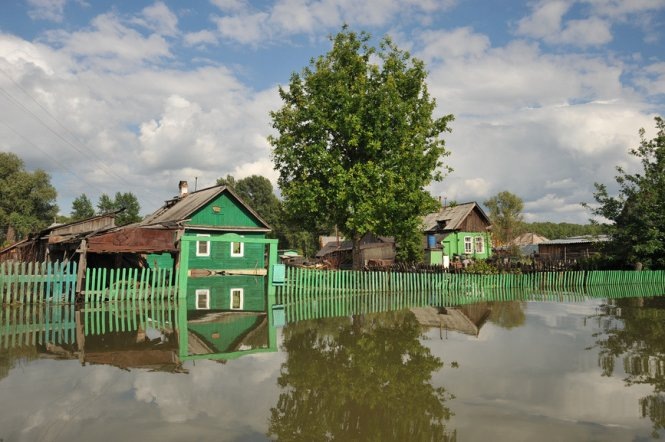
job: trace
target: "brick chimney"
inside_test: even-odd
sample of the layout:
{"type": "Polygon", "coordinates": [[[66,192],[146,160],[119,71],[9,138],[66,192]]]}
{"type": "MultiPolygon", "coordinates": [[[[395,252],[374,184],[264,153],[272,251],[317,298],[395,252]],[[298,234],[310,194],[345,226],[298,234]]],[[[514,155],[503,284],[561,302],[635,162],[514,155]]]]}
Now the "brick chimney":
{"type": "Polygon", "coordinates": [[[181,198],[185,197],[188,193],[188,185],[187,181],[181,180],[179,183],[178,188],[179,186],[179,197],[181,198]]]}

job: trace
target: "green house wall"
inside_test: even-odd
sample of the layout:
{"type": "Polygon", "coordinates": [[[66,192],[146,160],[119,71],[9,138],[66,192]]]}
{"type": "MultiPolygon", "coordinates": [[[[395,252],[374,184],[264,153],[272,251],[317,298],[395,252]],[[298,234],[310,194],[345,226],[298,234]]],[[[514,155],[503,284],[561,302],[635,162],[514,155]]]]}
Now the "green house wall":
{"type": "MultiPolygon", "coordinates": [[[[250,269],[260,269],[265,267],[265,252],[266,246],[262,244],[245,243],[242,257],[231,256],[231,242],[209,242],[209,248],[210,252],[209,256],[197,256],[198,241],[191,245],[188,255],[189,269],[213,269],[217,270],[250,269]]],[[[247,233],[240,236],[243,237],[257,237],[264,238],[264,234],[254,233],[247,233]]],[[[186,231],[185,235],[192,236],[197,236],[201,232],[186,231]]],[[[223,233],[210,233],[210,236],[221,236],[223,233]]],[[[206,241],[206,237],[202,236],[200,241],[206,241]]]]}
{"type": "Polygon", "coordinates": [[[491,244],[489,234],[482,232],[453,232],[444,238],[441,242],[443,246],[443,255],[452,258],[455,256],[466,257],[477,259],[488,259],[491,255],[491,244]],[[474,251],[470,254],[465,254],[464,241],[464,237],[471,236],[474,246],[474,251]],[[483,237],[484,249],[483,253],[477,253],[475,250],[475,245],[476,237],[483,237]]]}
{"type": "Polygon", "coordinates": [[[186,226],[210,226],[241,227],[245,228],[252,227],[264,227],[255,216],[234,198],[227,193],[223,193],[214,199],[194,213],[191,218],[186,224],[186,226]]]}
{"type": "Polygon", "coordinates": [[[232,275],[226,275],[224,276],[216,276],[192,278],[188,278],[187,291],[187,310],[196,310],[196,289],[206,289],[210,290],[210,310],[223,311],[227,311],[231,310],[231,289],[243,289],[243,307],[242,311],[267,312],[267,302],[265,288],[265,277],[232,275]]]}

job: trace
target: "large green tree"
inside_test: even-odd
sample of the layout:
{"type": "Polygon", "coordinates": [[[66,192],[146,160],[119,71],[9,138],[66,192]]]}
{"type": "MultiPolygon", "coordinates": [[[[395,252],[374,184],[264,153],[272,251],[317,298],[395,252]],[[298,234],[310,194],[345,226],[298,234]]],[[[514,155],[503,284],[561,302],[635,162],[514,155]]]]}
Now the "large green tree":
{"type": "Polygon", "coordinates": [[[492,230],[495,241],[500,245],[508,243],[520,233],[523,222],[522,210],[524,206],[522,199],[508,191],[503,191],[492,197],[483,203],[489,210],[489,215],[492,225],[492,230]]]}
{"type": "Polygon", "coordinates": [[[23,238],[30,233],[45,227],[54,221],[57,214],[58,208],[55,202],[57,195],[55,188],[51,185],[50,177],[45,171],[38,169],[32,172],[26,170],[23,161],[14,153],[0,152],[0,245],[9,241],[23,238]]]}
{"type": "Polygon", "coordinates": [[[424,63],[401,50],[386,36],[377,48],[369,45],[370,34],[350,32],[346,27],[331,39],[333,48],[326,54],[318,57],[299,73],[293,73],[288,87],[278,89],[284,105],[270,114],[277,134],[269,138],[286,210],[304,226],[337,226],[354,244],[354,267],[360,267],[360,240],[367,233],[393,236],[414,255],[417,251],[415,238],[420,236],[420,217],[436,208],[438,204],[424,188],[433,180],[441,180],[443,168],[442,157],[447,154],[441,134],[449,130],[452,114],[435,119],[436,102],[430,96],[425,82],[427,74],[424,63]]]}
{"type": "Polygon", "coordinates": [[[650,268],[665,268],[665,123],[661,117],[655,117],[657,135],[651,140],[646,140],[644,129],[640,129],[640,143],[638,147],[630,150],[630,154],[638,158],[642,167],[642,172],[632,174],[628,173],[621,167],[617,167],[618,174],[615,178],[619,188],[617,196],[611,196],[604,184],[595,183],[596,191],[594,197],[598,205],[591,213],[609,219],[613,226],[611,247],[607,249],[616,259],[629,263],[641,263],[650,268]]]}

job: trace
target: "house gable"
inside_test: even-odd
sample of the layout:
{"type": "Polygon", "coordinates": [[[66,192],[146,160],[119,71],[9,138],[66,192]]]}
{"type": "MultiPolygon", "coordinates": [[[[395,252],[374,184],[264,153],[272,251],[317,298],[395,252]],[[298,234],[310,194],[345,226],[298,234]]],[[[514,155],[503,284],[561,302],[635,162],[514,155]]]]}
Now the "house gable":
{"type": "Polygon", "coordinates": [[[184,224],[188,227],[197,226],[209,226],[231,228],[267,229],[267,225],[263,222],[241,202],[228,192],[223,192],[204,205],[192,214],[191,218],[184,224]]]}

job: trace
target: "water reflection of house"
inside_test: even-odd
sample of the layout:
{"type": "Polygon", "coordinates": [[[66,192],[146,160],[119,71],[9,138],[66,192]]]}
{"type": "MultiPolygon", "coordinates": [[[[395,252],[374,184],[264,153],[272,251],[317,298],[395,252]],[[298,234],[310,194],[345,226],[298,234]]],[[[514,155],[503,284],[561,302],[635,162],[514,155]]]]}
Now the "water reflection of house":
{"type": "Polygon", "coordinates": [[[438,328],[444,330],[456,331],[465,334],[477,337],[482,327],[488,319],[491,313],[491,309],[489,305],[485,303],[478,303],[457,307],[423,307],[410,309],[415,315],[420,324],[427,327],[438,328]]]}
{"type": "Polygon", "coordinates": [[[211,312],[189,311],[187,323],[188,343],[188,355],[203,355],[249,351],[263,349],[269,349],[268,317],[266,313],[252,312],[211,312]]]}

